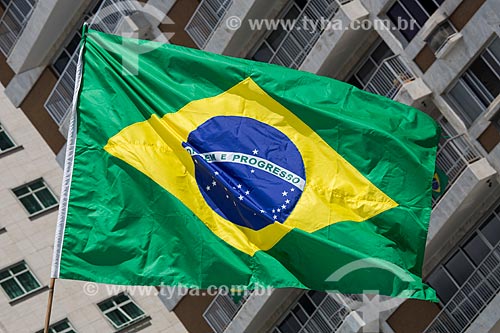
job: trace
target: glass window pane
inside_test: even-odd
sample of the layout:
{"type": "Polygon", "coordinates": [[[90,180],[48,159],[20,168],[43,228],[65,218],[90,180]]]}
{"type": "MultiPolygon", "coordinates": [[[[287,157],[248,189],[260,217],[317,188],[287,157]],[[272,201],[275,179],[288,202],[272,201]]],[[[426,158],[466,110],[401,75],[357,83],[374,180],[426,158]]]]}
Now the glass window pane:
{"type": "Polygon", "coordinates": [[[40,287],[39,283],[38,283],[30,272],[26,272],[19,275],[17,275],[17,278],[23,287],[27,292],[29,292],[40,287]]]}
{"type": "Polygon", "coordinates": [[[54,68],[59,75],[62,74],[68,63],[70,59],[68,55],[64,52],[63,52],[60,57],[56,60],[54,64],[53,63],[54,68]]]}
{"type": "Polygon", "coordinates": [[[57,200],[54,197],[50,192],[49,190],[45,188],[36,192],[35,194],[45,208],[53,206],[57,204],[57,200]]]}
{"type": "Polygon", "coordinates": [[[11,276],[11,275],[8,270],[7,270],[0,272],[0,280],[2,280],[6,278],[11,276]]]}
{"type": "Polygon", "coordinates": [[[108,309],[113,307],[113,302],[110,300],[108,300],[103,302],[98,305],[101,311],[104,311],[108,309]]]}
{"type": "MultiPolygon", "coordinates": [[[[397,2],[388,10],[387,15],[394,25],[398,27],[398,21],[402,21],[411,22],[412,18],[408,15],[400,4],[397,2]]],[[[398,29],[407,41],[411,41],[419,30],[419,26],[412,24],[407,24],[407,29],[398,29]]]]}
{"type": "Polygon", "coordinates": [[[79,34],[75,34],[75,35],[70,42],[67,47],[68,52],[71,54],[72,54],[75,52],[79,45],[81,37],[80,38],[79,34]]]}
{"type": "Polygon", "coordinates": [[[292,311],[300,322],[304,325],[308,318],[308,317],[304,311],[300,306],[296,306],[292,311]]]}
{"type": "Polygon", "coordinates": [[[301,327],[300,323],[294,318],[292,314],[289,314],[284,320],[278,327],[281,332],[284,333],[298,333],[301,327]]]}
{"type": "Polygon", "coordinates": [[[468,89],[464,81],[461,78],[454,87],[450,91],[448,95],[452,100],[455,107],[462,112],[458,113],[463,116],[462,117],[467,126],[470,126],[475,119],[483,112],[484,106],[481,104],[479,102],[472,93],[470,89],[468,89]]]}
{"type": "Polygon", "coordinates": [[[10,299],[14,299],[24,294],[24,292],[14,279],[12,279],[14,278],[10,279],[0,283],[0,284],[5,291],[9,297],[10,299]]]}
{"type": "Polygon", "coordinates": [[[10,271],[15,274],[20,272],[26,270],[26,265],[23,263],[19,264],[18,264],[10,268],[10,271]]]}
{"type": "Polygon", "coordinates": [[[273,54],[270,48],[264,43],[258,50],[252,58],[254,60],[264,62],[268,62],[271,58],[273,54]]]}
{"type": "Polygon", "coordinates": [[[315,291],[309,291],[308,294],[309,296],[316,305],[317,306],[321,303],[326,296],[327,294],[323,292],[315,291]]]}
{"type": "Polygon", "coordinates": [[[346,82],[360,89],[363,89],[363,86],[357,78],[354,75],[346,82]]]}
{"type": "Polygon", "coordinates": [[[500,241],[500,221],[496,216],[492,216],[489,221],[486,222],[481,228],[481,232],[487,239],[492,247],[496,246],[500,241]]]}
{"type": "Polygon", "coordinates": [[[133,319],[135,319],[145,314],[139,309],[137,305],[132,302],[130,302],[120,307],[133,319]]]}
{"type": "Polygon", "coordinates": [[[443,303],[447,303],[456,292],[458,289],[457,287],[442,268],[437,269],[429,278],[427,282],[431,287],[435,289],[437,293],[439,298],[443,303]]]}
{"type": "Polygon", "coordinates": [[[445,265],[446,269],[448,270],[458,284],[461,285],[467,280],[474,270],[474,266],[469,262],[463,253],[459,250],[445,265]]]}
{"type": "Polygon", "coordinates": [[[499,61],[500,61],[500,38],[496,37],[494,40],[490,45],[488,48],[491,52],[496,60],[499,61]]]}
{"type": "Polygon", "coordinates": [[[63,331],[64,330],[70,328],[69,324],[66,320],[65,322],[63,322],[53,326],[52,329],[53,329],[57,332],[63,331]]]}
{"type": "Polygon", "coordinates": [[[44,185],[43,181],[39,180],[34,182],[33,182],[28,186],[33,190],[44,187],[44,185]]]}
{"type": "Polygon", "coordinates": [[[377,65],[369,58],[365,63],[358,71],[356,74],[357,78],[364,84],[366,84],[376,69],[377,65]]]}
{"type": "Polygon", "coordinates": [[[283,39],[287,32],[280,27],[278,29],[272,32],[266,40],[269,44],[273,50],[276,50],[281,43],[283,39]]]}
{"type": "Polygon", "coordinates": [[[294,0],[294,1],[298,6],[299,8],[303,9],[307,3],[309,1],[305,0],[294,0]]]}
{"type": "Polygon", "coordinates": [[[123,314],[118,310],[114,310],[112,311],[106,314],[106,315],[113,323],[116,327],[119,327],[129,322],[129,319],[123,314]]]}
{"type": "Polygon", "coordinates": [[[24,187],[17,189],[13,191],[15,195],[19,197],[20,196],[29,192],[29,191],[27,187],[28,186],[24,186],[24,187]]]}
{"type": "Polygon", "coordinates": [[[464,250],[474,263],[475,265],[479,265],[480,263],[490,251],[490,250],[480,236],[480,235],[476,234],[472,239],[470,239],[468,243],[464,246],[464,250]]]}
{"type": "Polygon", "coordinates": [[[126,295],[124,294],[120,294],[116,296],[112,299],[118,304],[119,304],[127,301],[131,299],[126,295]]]}
{"type": "Polygon", "coordinates": [[[392,50],[388,47],[386,43],[382,41],[378,47],[373,51],[371,55],[372,59],[376,62],[377,65],[381,65],[382,61],[389,57],[393,55],[393,54],[392,50]]]}
{"type": "Polygon", "coordinates": [[[418,1],[429,15],[431,15],[436,11],[438,7],[434,1],[432,0],[420,0],[418,1]]]}
{"type": "Polygon", "coordinates": [[[418,3],[418,1],[414,0],[400,0],[403,5],[407,10],[410,13],[420,26],[423,26],[429,17],[429,14],[425,11],[422,8],[418,3]]]}
{"type": "MultiPolygon", "coordinates": [[[[481,57],[477,58],[471,65],[469,69],[477,78],[482,85],[478,86],[481,90],[483,89],[489,92],[494,99],[500,92],[500,83],[498,78],[496,74],[492,70],[484,61],[481,57]]],[[[491,99],[489,102],[491,103],[491,99]]],[[[486,104],[489,105],[489,103],[486,104]]]]}
{"type": "Polygon", "coordinates": [[[434,52],[436,52],[443,46],[450,36],[454,34],[455,31],[449,22],[445,21],[434,30],[429,36],[426,40],[427,43],[434,52]]]}
{"type": "Polygon", "coordinates": [[[33,214],[43,209],[42,208],[40,205],[32,195],[28,195],[28,196],[21,198],[20,200],[24,206],[30,214],[33,214]]]}
{"type": "Polygon", "coordinates": [[[309,298],[308,299],[307,294],[306,294],[300,298],[299,302],[307,313],[310,315],[312,315],[316,309],[316,308],[309,298]]]}
{"type": "MultiPolygon", "coordinates": [[[[287,32],[282,25],[278,25],[280,26],[275,30],[267,37],[266,41],[268,42],[272,49],[276,50],[282,42],[287,32]]],[[[300,13],[298,9],[294,6],[292,6],[280,22],[282,22],[285,24],[292,24],[293,20],[297,18],[300,13]]],[[[291,28],[288,25],[287,28],[291,28]]]]}
{"type": "Polygon", "coordinates": [[[0,150],[5,150],[13,147],[14,145],[14,144],[7,135],[4,131],[0,131],[0,150]]]}

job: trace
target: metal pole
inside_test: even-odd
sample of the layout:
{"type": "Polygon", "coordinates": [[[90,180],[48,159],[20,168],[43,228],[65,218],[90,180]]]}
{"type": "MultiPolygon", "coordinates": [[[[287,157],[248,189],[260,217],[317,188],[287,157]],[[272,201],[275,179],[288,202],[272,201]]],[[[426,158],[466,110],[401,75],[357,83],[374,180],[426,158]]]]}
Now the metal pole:
{"type": "Polygon", "coordinates": [[[44,331],[44,333],[49,333],[50,318],[51,318],[52,307],[54,291],[55,283],[56,278],[51,278],[50,281],[49,286],[49,290],[47,306],[46,313],[44,331]]]}

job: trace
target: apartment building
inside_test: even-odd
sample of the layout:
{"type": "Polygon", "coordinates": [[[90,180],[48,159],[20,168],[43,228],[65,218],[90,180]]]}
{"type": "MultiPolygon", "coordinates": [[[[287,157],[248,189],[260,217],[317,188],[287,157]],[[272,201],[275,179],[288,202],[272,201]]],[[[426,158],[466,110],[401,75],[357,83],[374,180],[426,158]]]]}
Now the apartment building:
{"type": "MultiPolygon", "coordinates": [[[[10,181],[1,190],[26,215],[3,222],[6,231],[0,237],[14,237],[10,225],[19,224],[29,233],[42,237],[35,228],[43,223],[51,231],[51,210],[57,199],[58,170],[52,156],[61,164],[75,75],[79,30],[83,21],[90,22],[92,28],[110,33],[132,33],[137,36],[275,64],[331,77],[415,107],[432,116],[444,128],[436,164],[449,178],[442,195],[434,199],[424,264],[424,280],[437,290],[440,304],[412,300],[363,297],[359,295],[336,295],[291,289],[275,290],[266,296],[251,294],[236,302],[228,295],[160,297],[161,309],[143,307],[139,298],[131,300],[155,322],[154,312],[168,319],[172,310],[189,332],[357,332],[496,333],[500,331],[500,122],[500,1],[494,0],[176,0],[128,1],[0,0],[0,78],[13,113],[26,120],[24,126],[33,132],[32,141],[45,149],[42,166],[24,170],[28,160],[33,166],[37,160],[24,156],[29,146],[22,141],[28,130],[16,131],[17,122],[0,112],[0,144],[9,147],[0,159],[15,176],[5,177],[10,181]],[[292,28],[256,29],[249,23],[255,19],[283,19],[313,22],[329,21],[347,29],[334,29],[319,25],[306,30],[301,22],[292,28]],[[27,225],[39,206],[43,208],[36,226],[27,225]],[[362,29],[354,29],[361,22],[372,22],[362,29]],[[412,26],[403,26],[400,21],[414,21],[412,26]],[[383,21],[387,29],[375,24],[383,21]],[[16,148],[21,141],[24,149],[16,148]]],[[[50,255],[35,247],[31,252],[43,258],[44,267],[36,268],[25,249],[18,249],[0,257],[0,278],[15,279],[27,270],[34,278],[26,285],[42,295],[50,255]]],[[[11,305],[7,296],[0,318],[0,330],[13,320],[12,308],[40,301],[38,293],[18,305],[11,305]]],[[[75,315],[74,332],[92,332],[93,325],[75,315]]],[[[86,317],[98,321],[100,300],[82,298],[95,315],[86,317]]],[[[81,293],[81,285],[71,283],[72,293],[81,293]]],[[[154,330],[151,326],[145,330],[170,332],[166,326],[154,330]]],[[[54,319],[63,320],[66,316],[61,309],[54,319]]],[[[52,240],[47,234],[44,249],[48,249],[52,240]]],[[[121,305],[115,300],[113,310],[121,305]]]]}

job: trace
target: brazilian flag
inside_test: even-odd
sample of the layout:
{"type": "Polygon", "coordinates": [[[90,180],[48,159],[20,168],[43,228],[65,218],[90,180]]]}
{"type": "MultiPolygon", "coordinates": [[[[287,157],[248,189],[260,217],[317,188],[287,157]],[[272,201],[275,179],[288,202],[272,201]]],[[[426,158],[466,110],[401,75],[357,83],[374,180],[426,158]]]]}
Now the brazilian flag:
{"type": "Polygon", "coordinates": [[[427,230],[431,209],[431,188],[439,130],[431,118],[415,109],[328,78],[278,66],[218,55],[172,45],[119,37],[90,30],[84,33],[76,99],[76,111],[69,135],[68,151],[53,265],[52,277],[127,285],[177,285],[200,288],[223,286],[233,288],[290,287],[347,293],[376,292],[387,295],[436,300],[435,292],[422,282],[421,274],[427,230]]]}
{"type": "Polygon", "coordinates": [[[432,196],[435,200],[436,199],[443,195],[445,191],[448,184],[448,177],[446,173],[437,166],[436,165],[432,183],[432,196]]]}

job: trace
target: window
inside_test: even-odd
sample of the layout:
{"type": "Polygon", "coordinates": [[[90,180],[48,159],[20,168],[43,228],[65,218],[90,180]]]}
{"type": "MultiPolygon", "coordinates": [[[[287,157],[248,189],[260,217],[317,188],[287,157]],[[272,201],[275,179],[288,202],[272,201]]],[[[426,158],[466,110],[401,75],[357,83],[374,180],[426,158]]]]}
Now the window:
{"type": "Polygon", "coordinates": [[[145,317],[144,313],[129,297],[129,296],[124,293],[122,293],[98,304],[98,306],[103,313],[106,317],[113,325],[116,329],[122,328],[131,324],[145,317]]]}
{"type": "Polygon", "coordinates": [[[12,301],[37,290],[41,288],[40,284],[33,274],[31,272],[25,262],[21,262],[9,268],[0,271],[0,284],[3,289],[12,301]]]}
{"type": "Polygon", "coordinates": [[[279,17],[279,24],[264,40],[250,58],[257,61],[272,63],[292,68],[299,68],[312,48],[323,32],[321,29],[307,29],[299,27],[305,18],[312,20],[329,20],[337,13],[340,3],[335,0],[292,0],[279,17]]]}
{"type": "Polygon", "coordinates": [[[425,41],[434,52],[436,55],[441,49],[456,32],[455,28],[452,25],[449,21],[444,21],[435,28],[431,34],[427,37],[425,41]]]}
{"type": "Polygon", "coordinates": [[[347,82],[361,89],[364,89],[366,85],[378,67],[384,60],[393,55],[393,53],[389,47],[379,37],[378,40],[374,43],[376,46],[365,59],[352,76],[348,80],[347,82]]]}
{"type": "Polygon", "coordinates": [[[81,33],[82,32],[78,31],[69,42],[55,61],[52,66],[55,71],[58,75],[61,75],[78,47],[81,39],[81,33]]]}
{"type": "Polygon", "coordinates": [[[397,0],[395,3],[387,12],[388,17],[407,41],[411,41],[422,27],[431,15],[437,10],[444,0],[397,0]]]}
{"type": "Polygon", "coordinates": [[[447,98],[459,114],[466,125],[470,126],[479,115],[485,111],[493,101],[500,94],[500,38],[497,37],[472,63],[465,72],[452,87],[446,95],[447,98]]]}
{"type": "Polygon", "coordinates": [[[58,203],[54,195],[50,190],[42,179],[38,179],[30,183],[17,188],[12,190],[14,193],[30,215],[31,216],[48,210],[51,208],[56,207],[58,203]]]}
{"type": "Polygon", "coordinates": [[[335,332],[349,312],[343,305],[341,305],[329,295],[323,292],[313,291],[308,291],[303,295],[272,331],[274,333],[293,333],[309,331],[317,332],[322,331],[335,332]]]}
{"type": "Polygon", "coordinates": [[[9,8],[10,17],[16,20],[19,24],[23,25],[27,20],[30,16],[33,9],[35,5],[36,0],[20,0],[12,2],[12,0],[0,0],[0,4],[5,8],[10,4],[12,5],[9,8]]]}
{"type": "MultiPolygon", "coordinates": [[[[65,319],[63,320],[50,326],[48,332],[51,333],[76,333],[76,331],[68,320],[69,319],[65,319]]],[[[36,333],[42,333],[45,331],[41,330],[36,333]]]]}
{"type": "MultiPolygon", "coordinates": [[[[268,62],[273,59],[274,54],[278,49],[282,43],[281,43],[287,34],[287,31],[280,25],[276,30],[272,31],[272,33],[264,40],[262,44],[252,57],[253,60],[264,62],[268,62]]],[[[298,18],[302,9],[305,5],[305,1],[293,1],[292,4],[281,17],[283,20],[283,22],[292,22],[298,18]]]]}
{"type": "Polygon", "coordinates": [[[10,150],[10,149],[15,147],[15,145],[13,141],[3,127],[1,123],[0,124],[0,153],[10,150]]]}
{"type": "MultiPolygon", "coordinates": [[[[59,77],[64,71],[73,56],[76,57],[75,53],[80,43],[81,37],[81,31],[79,28],[74,34],[71,39],[68,43],[63,49],[52,65],[52,67],[56,73],[59,77]]],[[[102,3],[102,0],[99,0],[86,14],[83,19],[83,21],[86,21],[94,15],[96,14],[102,3]]],[[[77,59],[73,59],[76,66],[77,59]]],[[[82,23],[77,26],[81,27],[83,23],[82,23]]]]}
{"type": "MultiPolygon", "coordinates": [[[[491,272],[492,263],[488,262],[486,266],[481,266],[486,257],[493,253],[495,247],[498,250],[500,243],[500,205],[493,213],[488,216],[481,226],[468,237],[465,243],[461,245],[445,263],[437,268],[429,277],[427,282],[435,289],[442,303],[447,304],[454,296],[458,290],[468,283],[470,285],[462,291],[465,293],[472,293],[468,303],[474,303],[473,306],[481,306],[475,303],[473,294],[477,291],[471,290],[471,282],[474,287],[481,286],[481,292],[485,292],[485,284],[490,288],[500,287],[500,280],[496,277],[499,273],[491,272]],[[473,275],[474,278],[467,282],[473,275]]],[[[486,291],[489,292],[495,292],[494,288],[486,291]]],[[[469,297],[463,294],[459,297],[469,297]]],[[[498,258],[494,261],[498,262],[498,258]]]]}

